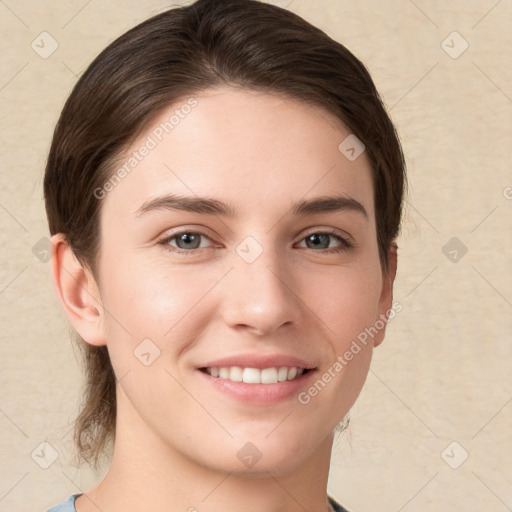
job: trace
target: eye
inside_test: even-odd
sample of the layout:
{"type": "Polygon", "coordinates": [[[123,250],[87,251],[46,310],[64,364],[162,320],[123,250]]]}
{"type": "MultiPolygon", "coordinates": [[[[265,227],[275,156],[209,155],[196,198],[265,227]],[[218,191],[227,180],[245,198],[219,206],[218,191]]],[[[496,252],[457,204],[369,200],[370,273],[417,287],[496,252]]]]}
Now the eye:
{"type": "MultiPolygon", "coordinates": [[[[316,231],[308,234],[301,241],[306,241],[306,249],[318,253],[337,253],[346,251],[356,246],[354,243],[345,238],[333,231],[316,231]],[[337,244],[334,248],[329,248],[331,239],[337,240],[337,244]]],[[[184,230],[167,236],[158,242],[161,245],[167,250],[176,253],[190,255],[198,251],[212,246],[202,244],[202,239],[211,240],[206,234],[198,231],[184,230]]]]}
{"type": "Polygon", "coordinates": [[[159,244],[163,245],[167,250],[184,254],[193,252],[196,250],[205,248],[205,246],[201,246],[201,238],[205,238],[211,240],[207,235],[201,232],[193,231],[182,231],[170,235],[159,241],[159,244]],[[176,247],[170,243],[176,240],[176,247]]]}
{"type": "Polygon", "coordinates": [[[354,247],[356,245],[345,238],[333,231],[319,231],[315,232],[312,232],[300,241],[306,241],[306,248],[318,252],[335,253],[345,251],[354,247]],[[335,239],[339,244],[330,250],[326,250],[329,246],[330,239],[335,239]],[[325,249],[322,251],[316,250],[318,249],[325,249]]]}

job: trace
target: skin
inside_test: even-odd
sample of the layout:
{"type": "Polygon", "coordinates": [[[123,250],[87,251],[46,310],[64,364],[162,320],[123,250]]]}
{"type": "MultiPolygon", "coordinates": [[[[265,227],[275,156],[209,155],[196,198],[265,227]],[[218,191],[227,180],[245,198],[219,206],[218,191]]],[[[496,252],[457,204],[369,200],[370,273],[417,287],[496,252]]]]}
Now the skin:
{"type": "MultiPolygon", "coordinates": [[[[247,404],[218,392],[199,375],[196,365],[222,357],[244,353],[289,354],[315,363],[318,378],[349,348],[354,338],[391,309],[397,254],[390,251],[389,272],[384,274],[379,263],[370,162],[365,153],[351,162],[337,148],[351,132],[330,113],[286,97],[225,86],[196,95],[197,105],[102,201],[100,255],[96,282],[91,272],[77,261],[62,235],[54,235],[53,278],[58,295],[70,322],[88,344],[107,345],[117,381],[117,427],[114,457],[104,480],[76,501],[77,511],[221,511],[271,512],[327,511],[326,491],[334,429],[352,407],[366,379],[373,349],[384,339],[384,328],[305,406],[295,396],[272,405],[247,404]],[[147,201],[167,193],[213,197],[235,206],[238,215],[231,217],[160,209],[138,216],[134,213],[147,201]],[[334,193],[353,198],[363,205],[369,217],[352,210],[295,216],[290,212],[293,202],[334,193]],[[201,249],[188,249],[189,255],[170,251],[159,241],[180,231],[202,232],[201,249]],[[341,243],[331,235],[320,246],[308,245],[308,235],[330,229],[354,242],[357,247],[329,253],[341,243]],[[132,352],[146,338],[160,348],[160,357],[145,367],[132,352]],[[250,264],[236,253],[236,247],[248,236],[255,238],[263,252],[250,264]],[[253,467],[245,467],[236,454],[248,441],[255,445],[263,456],[253,467]]],[[[138,149],[156,125],[169,117],[178,104],[165,111],[125,154],[138,149]]],[[[183,249],[175,237],[166,247],[183,249]]]]}

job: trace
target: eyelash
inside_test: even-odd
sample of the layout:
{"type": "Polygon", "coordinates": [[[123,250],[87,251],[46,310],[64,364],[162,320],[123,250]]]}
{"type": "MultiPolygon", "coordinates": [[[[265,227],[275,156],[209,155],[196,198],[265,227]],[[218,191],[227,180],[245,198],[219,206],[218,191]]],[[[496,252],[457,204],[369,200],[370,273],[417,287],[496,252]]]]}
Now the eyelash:
{"type": "MultiPolygon", "coordinates": [[[[319,235],[330,235],[339,241],[340,245],[332,249],[317,250],[308,248],[305,248],[306,251],[316,253],[324,253],[331,254],[344,252],[355,247],[357,245],[341,236],[331,229],[326,231],[313,231],[305,235],[300,241],[301,242],[312,235],[316,234],[319,235]]],[[[180,236],[180,235],[187,234],[199,235],[208,239],[211,240],[209,236],[199,231],[186,230],[174,233],[157,242],[167,250],[173,253],[191,255],[207,248],[199,248],[187,250],[174,247],[169,245],[169,242],[180,236]]]]}

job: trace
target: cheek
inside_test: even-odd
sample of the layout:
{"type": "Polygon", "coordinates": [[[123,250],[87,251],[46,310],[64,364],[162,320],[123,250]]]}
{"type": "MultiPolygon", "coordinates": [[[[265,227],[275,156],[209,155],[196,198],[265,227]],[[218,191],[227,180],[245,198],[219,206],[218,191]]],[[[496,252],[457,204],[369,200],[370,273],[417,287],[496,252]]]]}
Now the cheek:
{"type": "Polygon", "coordinates": [[[180,354],[186,351],[206,325],[204,304],[201,300],[217,280],[214,275],[200,280],[191,267],[170,269],[169,265],[129,262],[127,257],[124,262],[113,265],[110,273],[104,280],[105,333],[112,365],[117,378],[122,379],[124,391],[150,421],[151,410],[159,404],[159,393],[166,389],[166,397],[176,405],[186,403],[187,398],[181,389],[165,370],[174,367],[174,363],[180,360],[180,354]],[[145,405],[148,396],[154,397],[145,405]],[[154,390],[159,390],[155,397],[154,390]]]}
{"type": "Polygon", "coordinates": [[[380,270],[369,266],[359,268],[351,267],[338,268],[329,275],[319,276],[314,280],[315,286],[311,289],[311,281],[305,281],[303,297],[308,297],[307,303],[326,327],[326,331],[338,350],[342,350],[346,344],[359,335],[366,328],[374,323],[378,315],[378,306],[382,284],[380,270]]]}
{"type": "Polygon", "coordinates": [[[192,265],[172,266],[167,263],[159,261],[150,262],[130,261],[127,257],[124,261],[112,259],[119,262],[111,266],[110,271],[105,274],[102,298],[106,314],[107,340],[116,343],[117,338],[131,338],[135,344],[148,337],[162,348],[164,339],[180,337],[186,326],[190,327],[190,313],[194,311],[194,321],[201,325],[201,318],[197,316],[203,311],[202,307],[197,307],[219,279],[214,272],[197,274],[192,265]]]}
{"type": "Polygon", "coordinates": [[[332,429],[348,411],[356,400],[365,382],[371,362],[373,347],[370,337],[366,335],[365,329],[374,325],[378,312],[378,304],[381,284],[380,269],[369,266],[363,268],[337,268],[330,278],[325,277],[315,279],[318,285],[310,294],[307,303],[312,305],[312,309],[321,322],[326,343],[324,367],[310,387],[302,391],[298,399],[310,416],[321,418],[316,427],[320,430],[326,426],[332,429]],[[333,415],[332,410],[338,413],[333,415]]]}

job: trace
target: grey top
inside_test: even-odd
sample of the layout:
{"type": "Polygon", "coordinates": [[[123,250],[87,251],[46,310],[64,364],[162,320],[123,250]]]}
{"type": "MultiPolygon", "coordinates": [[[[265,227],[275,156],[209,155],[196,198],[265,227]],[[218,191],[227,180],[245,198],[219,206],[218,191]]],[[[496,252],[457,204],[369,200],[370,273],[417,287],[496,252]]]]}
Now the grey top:
{"type": "MultiPolygon", "coordinates": [[[[63,502],[47,510],[47,512],[77,512],[74,504],[76,499],[83,494],[81,492],[76,494],[72,494],[63,502]]],[[[332,497],[328,496],[329,502],[335,512],[349,512],[336,502],[332,497]]]]}
{"type": "Polygon", "coordinates": [[[77,494],[72,494],[63,502],[47,510],[47,512],[77,512],[74,504],[76,499],[83,493],[79,493],[77,494]]]}

